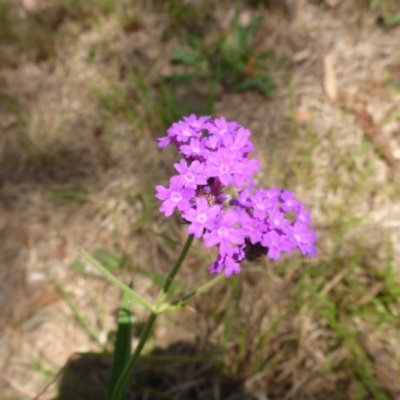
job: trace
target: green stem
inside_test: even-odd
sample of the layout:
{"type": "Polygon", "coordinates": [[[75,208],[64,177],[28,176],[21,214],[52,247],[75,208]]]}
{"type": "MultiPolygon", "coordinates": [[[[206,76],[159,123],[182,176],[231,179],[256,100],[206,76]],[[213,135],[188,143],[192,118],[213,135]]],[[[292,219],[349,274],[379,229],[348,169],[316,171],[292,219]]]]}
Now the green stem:
{"type": "Polygon", "coordinates": [[[152,312],[150,315],[148,320],[141,335],[139,342],[134,352],[131,356],[129,360],[121,374],[118,380],[110,400],[123,400],[122,397],[123,392],[132,370],[140,356],[142,350],[148,338],[150,333],[158,314],[152,312]]]}
{"type": "MultiPolygon", "coordinates": [[[[132,321],[131,323],[131,301],[132,299],[129,294],[123,292],[122,305],[119,312],[117,333],[115,343],[113,358],[109,382],[108,381],[107,398],[110,398],[114,390],[120,376],[125,366],[130,359],[131,351],[132,321]]],[[[128,386],[125,384],[122,389],[121,394],[122,398],[126,397],[128,386]]]]}
{"type": "Polygon", "coordinates": [[[123,400],[122,397],[123,392],[132,370],[140,356],[142,350],[150,334],[152,328],[157,317],[160,313],[165,300],[172,283],[184,260],[188,252],[193,240],[193,235],[189,235],[176,262],[168,276],[158,297],[155,305],[151,313],[142,333],[138,344],[134,352],[127,363],[118,380],[110,400],[123,400]]]}
{"type": "Polygon", "coordinates": [[[82,256],[94,267],[106,278],[112,282],[124,292],[131,296],[133,300],[142,306],[149,311],[153,311],[153,305],[148,302],[137,293],[130,288],[119,280],[96,260],[92,257],[85,251],[82,249],[78,250],[82,256]]]}
{"type": "Polygon", "coordinates": [[[210,289],[221,281],[225,279],[226,279],[224,274],[219,274],[219,275],[204,285],[198,288],[186,295],[181,298],[170,303],[168,303],[163,306],[161,311],[172,310],[183,307],[185,301],[191,298],[209,290],[210,289]]]}
{"type": "Polygon", "coordinates": [[[157,314],[161,311],[161,307],[163,306],[167,296],[172,283],[184,260],[189,250],[194,238],[193,235],[189,235],[179,257],[178,258],[173,268],[168,276],[158,297],[154,309],[157,314]]]}
{"type": "Polygon", "coordinates": [[[196,289],[190,293],[186,295],[177,301],[181,302],[185,301],[208,290],[214,286],[221,281],[226,279],[225,275],[222,273],[207,283],[196,289]]]}

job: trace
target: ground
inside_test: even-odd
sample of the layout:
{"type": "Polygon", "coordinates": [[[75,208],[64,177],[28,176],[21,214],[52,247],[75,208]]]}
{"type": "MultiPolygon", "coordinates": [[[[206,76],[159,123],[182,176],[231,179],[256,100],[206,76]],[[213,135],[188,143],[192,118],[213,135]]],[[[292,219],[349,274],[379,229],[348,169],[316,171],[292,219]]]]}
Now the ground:
{"type": "MultiPolygon", "coordinates": [[[[4,399],[103,399],[112,340],[121,293],[79,257],[78,248],[86,249],[151,301],[159,291],[160,277],[168,271],[186,234],[179,218],[169,220],[159,213],[153,186],[167,182],[176,156],[171,149],[158,150],[153,139],[164,135],[167,125],[188,112],[206,112],[236,120],[251,130],[263,168],[257,179],[260,185],[286,187],[308,206],[318,233],[319,258],[308,260],[295,253],[277,262],[262,260],[244,265],[242,272],[191,303],[192,309],[164,315],[158,323],[133,382],[131,398],[344,399],[400,399],[399,295],[400,291],[400,196],[399,175],[400,153],[400,27],[391,22],[400,10],[399,3],[347,0],[266,2],[252,1],[223,2],[211,7],[208,1],[167,2],[51,1],[4,1],[0,1],[0,240],[1,305],[0,324],[2,370],[0,384],[4,399]],[[220,79],[215,86],[209,74],[173,87],[171,76],[182,72],[182,66],[171,61],[175,50],[190,51],[186,32],[194,32],[207,50],[220,38],[233,41],[237,26],[248,26],[255,17],[263,17],[251,46],[254,53],[273,50],[261,67],[277,88],[268,95],[257,89],[242,91],[220,79]],[[90,394],[81,389],[83,381],[90,384],[90,394]]],[[[197,242],[179,274],[177,292],[187,291],[210,278],[207,267],[214,254],[197,242]]],[[[135,344],[147,312],[134,305],[135,344]]]]}

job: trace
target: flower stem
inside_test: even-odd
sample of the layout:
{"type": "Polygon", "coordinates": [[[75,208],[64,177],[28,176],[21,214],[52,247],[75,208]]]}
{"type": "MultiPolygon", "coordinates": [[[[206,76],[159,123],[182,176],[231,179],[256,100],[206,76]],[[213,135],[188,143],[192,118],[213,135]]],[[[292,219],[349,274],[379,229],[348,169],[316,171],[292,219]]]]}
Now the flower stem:
{"type": "Polygon", "coordinates": [[[154,323],[158,315],[158,314],[152,312],[149,317],[142,333],[138,344],[126,365],[119,378],[116,384],[115,388],[113,392],[110,400],[123,400],[122,397],[123,392],[132,370],[140,356],[142,350],[148,338],[154,323]]]}
{"type": "Polygon", "coordinates": [[[177,300],[178,302],[182,302],[202,293],[208,290],[214,286],[222,280],[226,280],[226,278],[224,274],[219,274],[219,275],[202,286],[181,298],[182,299],[177,300]]]}
{"type": "Polygon", "coordinates": [[[123,400],[122,397],[123,392],[132,370],[139,358],[145,344],[150,334],[151,330],[158,315],[163,311],[162,307],[167,296],[172,283],[184,260],[188,252],[193,241],[193,235],[189,235],[176,262],[168,276],[158,297],[141,335],[138,345],[128,361],[120,376],[110,399],[111,400],[123,400]]]}
{"type": "Polygon", "coordinates": [[[163,308],[162,306],[162,311],[173,310],[185,307],[185,301],[202,293],[209,290],[210,289],[221,281],[227,278],[225,276],[224,274],[219,274],[219,275],[204,285],[196,289],[184,296],[176,300],[169,303],[164,304],[163,308]]]}
{"type": "Polygon", "coordinates": [[[177,260],[173,268],[167,278],[160,292],[155,305],[154,310],[157,313],[159,313],[165,301],[172,283],[184,260],[188,252],[193,241],[194,237],[193,235],[189,235],[182,250],[180,255],[177,260]]]}

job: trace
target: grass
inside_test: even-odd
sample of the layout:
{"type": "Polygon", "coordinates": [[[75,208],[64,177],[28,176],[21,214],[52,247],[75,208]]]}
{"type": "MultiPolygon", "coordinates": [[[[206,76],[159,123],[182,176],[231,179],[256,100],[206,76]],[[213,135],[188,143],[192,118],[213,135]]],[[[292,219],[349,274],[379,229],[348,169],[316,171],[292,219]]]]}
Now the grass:
{"type": "MultiPolygon", "coordinates": [[[[275,90],[275,85],[269,75],[265,72],[268,59],[272,56],[272,52],[257,49],[256,39],[262,24],[262,17],[253,17],[247,25],[242,25],[237,17],[234,22],[232,31],[229,36],[216,36],[211,43],[204,44],[205,38],[191,31],[187,32],[185,36],[187,43],[187,50],[176,49],[172,54],[171,61],[183,67],[183,72],[174,73],[168,77],[166,83],[170,82],[176,85],[197,81],[208,84],[208,98],[215,96],[216,86],[221,85],[227,90],[236,91],[257,90],[267,97],[271,96],[275,90]]],[[[169,84],[166,90],[173,93],[172,88],[169,84]]],[[[205,111],[212,112],[211,103],[205,111]]]]}
{"type": "Polygon", "coordinates": [[[64,287],[62,283],[60,283],[57,279],[53,277],[53,282],[57,289],[60,293],[69,307],[76,321],[93,341],[101,348],[105,349],[103,345],[99,340],[98,333],[99,329],[92,325],[88,319],[84,316],[78,306],[67,292],[64,287]]]}
{"type": "MultiPolygon", "coordinates": [[[[293,109],[288,110],[287,133],[276,138],[268,165],[268,175],[260,178],[265,185],[299,189],[299,197],[306,198],[318,218],[320,256],[317,261],[308,261],[296,256],[286,258],[278,263],[260,262],[243,266],[243,274],[213,289],[211,293],[189,304],[197,313],[184,310],[170,316],[165,322],[170,340],[179,321],[194,339],[197,355],[153,355],[159,337],[154,337],[144,359],[184,360],[185,368],[181,378],[197,362],[207,360],[216,368],[215,375],[244,382],[246,390],[266,393],[270,399],[297,398],[391,399],[390,382],[379,372],[382,368],[381,355],[388,351],[390,363],[383,363],[385,370],[399,371],[400,358],[387,338],[398,344],[400,283],[390,236],[380,227],[375,227],[363,205],[366,198],[376,192],[397,201],[400,194],[387,183],[372,180],[378,158],[372,145],[364,139],[357,146],[343,150],[337,143],[335,127],[322,138],[312,124],[299,124],[295,118],[296,94],[293,88],[293,109]],[[315,160],[328,154],[329,165],[316,170],[315,160]],[[317,186],[321,186],[326,198],[318,197],[317,186]],[[378,230],[379,240],[369,238],[378,230]]],[[[219,30],[205,0],[197,8],[172,0],[161,4],[126,6],[109,1],[91,2],[66,0],[60,3],[83,31],[101,29],[103,21],[112,20],[121,25],[115,36],[133,34],[144,26],[151,31],[152,18],[167,25],[158,44],[168,46],[168,65],[174,62],[170,75],[161,74],[160,69],[166,54],[160,53],[152,59],[138,50],[101,62],[89,56],[88,67],[98,74],[88,82],[88,91],[96,103],[95,123],[100,127],[83,156],[87,157],[97,140],[103,140],[109,151],[106,163],[94,152],[101,184],[107,187],[114,179],[116,188],[110,197],[104,197],[91,186],[45,187],[42,191],[56,203],[65,205],[62,211],[67,215],[81,208],[88,214],[94,202],[106,220],[100,229],[111,226],[112,240],[106,245],[100,244],[95,256],[110,269],[122,269],[121,275],[147,279],[155,291],[162,285],[164,273],[181,240],[182,228],[179,221],[164,221],[157,213],[158,204],[154,197],[154,184],[168,179],[175,155],[171,151],[155,155],[153,139],[161,135],[170,124],[193,110],[203,114],[213,114],[225,95],[245,91],[274,99],[274,85],[268,74],[273,55],[254,43],[263,21],[256,14],[244,28],[236,17],[226,33],[219,30]],[[144,262],[128,245],[136,241],[151,254],[144,262]],[[125,171],[123,159],[127,152],[134,163],[125,171]],[[134,185],[126,182],[133,176],[142,177],[134,185]],[[107,173],[114,168],[117,173],[108,177],[107,173]],[[128,219],[129,230],[123,230],[128,219]],[[97,21],[86,26],[86,21],[97,21]],[[136,218],[129,219],[130,211],[136,218]]],[[[11,94],[0,93],[0,106],[16,117],[18,124],[16,146],[37,164],[46,165],[68,141],[61,124],[47,124],[39,115],[35,121],[11,94]]],[[[54,43],[43,45],[42,36],[55,29],[29,16],[24,29],[10,24],[15,10],[1,1],[0,6],[0,43],[14,43],[20,53],[45,46],[47,54],[41,61],[52,62],[56,51],[54,43]],[[32,30],[32,39],[25,33],[26,25],[32,30]]],[[[196,244],[174,290],[176,296],[187,292],[199,281],[208,279],[206,268],[212,255],[196,244]]],[[[106,326],[101,293],[92,293],[96,310],[80,310],[71,297],[59,286],[64,298],[79,325],[98,344],[98,327],[88,322],[85,312],[97,312],[102,326],[106,326]]],[[[371,8],[379,7],[392,19],[394,10],[389,2],[371,2],[371,8]]],[[[172,394],[153,386],[154,396],[179,399],[172,394]]],[[[84,273],[84,265],[77,262],[71,267],[75,274],[84,273]]],[[[59,31],[60,37],[77,44],[64,30],[59,31]]],[[[114,37],[103,52],[113,54],[114,37]]],[[[398,118],[396,109],[387,118],[389,122],[398,118]]],[[[87,48],[95,48],[97,41],[93,40],[87,48]]],[[[3,164],[0,171],[15,167],[3,164]]],[[[34,368],[39,372],[45,369],[35,364],[34,368]]],[[[154,383],[149,377],[148,387],[154,383]]],[[[81,134],[88,135],[86,127],[81,134]]]]}

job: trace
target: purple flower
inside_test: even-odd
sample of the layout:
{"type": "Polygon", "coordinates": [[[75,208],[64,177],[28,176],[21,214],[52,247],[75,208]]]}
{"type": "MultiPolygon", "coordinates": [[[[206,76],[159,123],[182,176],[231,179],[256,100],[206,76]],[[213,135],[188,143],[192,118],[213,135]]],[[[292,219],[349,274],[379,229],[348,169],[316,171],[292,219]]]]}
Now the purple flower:
{"type": "Polygon", "coordinates": [[[207,184],[207,178],[204,172],[204,166],[200,162],[196,160],[192,162],[190,166],[187,165],[187,160],[181,159],[180,163],[174,164],[175,168],[180,174],[177,179],[182,186],[191,188],[196,189],[198,185],[203,185],[207,184]]]}
{"type": "Polygon", "coordinates": [[[228,133],[234,132],[240,125],[236,122],[228,122],[224,117],[220,117],[220,118],[215,119],[213,123],[210,122],[207,126],[208,131],[212,134],[218,135],[219,136],[223,136],[228,133]]]}
{"type": "Polygon", "coordinates": [[[161,185],[156,186],[157,193],[156,196],[159,200],[164,200],[159,210],[164,213],[166,217],[171,216],[176,207],[181,211],[187,210],[190,206],[190,201],[195,195],[195,191],[190,188],[182,188],[182,186],[176,178],[177,177],[173,177],[170,181],[170,188],[166,188],[161,185]]]}
{"type": "Polygon", "coordinates": [[[225,258],[226,257],[223,257],[219,254],[217,257],[216,261],[208,267],[209,270],[211,274],[220,274],[222,271],[224,266],[225,258]]]}
{"type": "Polygon", "coordinates": [[[244,234],[242,229],[236,226],[239,220],[239,216],[237,212],[229,209],[223,217],[220,213],[215,221],[211,230],[204,234],[204,243],[207,248],[218,245],[220,250],[220,254],[224,256],[225,255],[232,256],[234,253],[234,247],[232,243],[237,245],[244,243],[244,234]]]}
{"type": "Polygon", "coordinates": [[[277,201],[282,191],[281,189],[275,188],[271,188],[267,189],[261,188],[260,191],[267,199],[275,200],[277,201]]]}
{"type": "Polygon", "coordinates": [[[210,153],[206,163],[206,174],[210,177],[216,177],[220,180],[223,185],[233,184],[238,187],[237,182],[240,178],[239,179],[240,175],[244,173],[244,168],[242,163],[236,159],[237,153],[230,151],[227,149],[222,149],[214,153],[210,153]]]}
{"type": "Polygon", "coordinates": [[[287,212],[294,211],[300,211],[302,204],[294,198],[294,193],[286,190],[283,190],[280,196],[280,198],[282,202],[282,207],[283,211],[287,212]]]}
{"type": "Polygon", "coordinates": [[[249,208],[253,205],[250,199],[251,194],[249,189],[245,188],[239,192],[239,197],[235,198],[230,201],[230,205],[232,205],[244,208],[249,208]]]}
{"type": "Polygon", "coordinates": [[[265,234],[264,233],[261,243],[263,246],[268,248],[268,257],[271,259],[278,260],[280,257],[280,253],[283,251],[289,252],[295,247],[295,243],[291,239],[290,237],[284,234],[278,232],[274,230],[272,230],[265,234]]]}
{"type": "Polygon", "coordinates": [[[225,259],[225,274],[226,278],[228,278],[232,276],[234,274],[238,274],[241,272],[241,268],[239,262],[234,257],[230,257],[226,256],[225,259]]]}
{"type": "Polygon", "coordinates": [[[211,227],[214,219],[221,211],[221,207],[217,205],[210,206],[205,198],[196,198],[196,208],[191,208],[184,212],[182,215],[183,218],[191,223],[188,228],[188,233],[193,234],[196,238],[200,238],[203,235],[204,229],[211,227]]]}
{"type": "Polygon", "coordinates": [[[248,183],[250,187],[254,187],[256,185],[255,184],[252,178],[253,174],[257,173],[260,169],[259,159],[245,159],[242,163],[243,173],[235,175],[235,186],[238,188],[242,188],[246,182],[248,183]]]}
{"type": "Polygon", "coordinates": [[[284,233],[291,231],[292,227],[290,226],[290,222],[286,219],[284,214],[280,211],[276,209],[271,209],[269,213],[269,216],[267,220],[269,225],[270,229],[273,229],[278,230],[284,233]]]}
{"type": "Polygon", "coordinates": [[[263,233],[266,231],[266,226],[265,222],[259,220],[248,214],[248,212],[240,209],[239,213],[240,219],[240,223],[244,232],[245,236],[249,238],[249,241],[253,244],[257,244],[255,243],[261,242],[263,233]]]}
{"type": "Polygon", "coordinates": [[[177,141],[183,142],[187,142],[190,138],[199,136],[198,135],[198,134],[188,123],[181,121],[178,122],[173,124],[167,131],[168,137],[171,138],[176,138],[177,141]]]}
{"type": "Polygon", "coordinates": [[[264,191],[259,190],[250,197],[251,202],[253,206],[253,216],[258,219],[260,220],[264,220],[266,218],[267,214],[271,212],[277,205],[277,202],[274,201],[266,197],[264,191]]]}
{"type": "Polygon", "coordinates": [[[297,210],[296,211],[297,217],[297,221],[302,222],[308,225],[311,225],[311,221],[310,212],[306,209],[304,205],[300,203],[300,204],[297,210]]]}
{"type": "Polygon", "coordinates": [[[227,255],[223,256],[219,254],[215,262],[209,266],[209,271],[213,274],[217,274],[221,273],[225,266],[225,276],[228,278],[234,274],[240,273],[241,269],[239,262],[244,259],[244,254],[241,248],[236,248],[239,250],[231,257],[227,255]]]}
{"type": "Polygon", "coordinates": [[[160,210],[167,216],[172,215],[176,207],[181,213],[188,225],[188,232],[198,238],[202,237],[207,248],[217,246],[219,250],[219,256],[209,268],[211,273],[220,273],[224,271],[227,277],[240,272],[240,262],[245,259],[253,261],[266,254],[270,259],[279,259],[282,252],[289,252],[298,247],[303,254],[310,257],[316,256],[316,235],[312,226],[310,214],[304,205],[296,199],[293,192],[276,188],[262,189],[255,186],[253,177],[260,169],[259,158],[249,158],[249,154],[256,152],[250,140],[251,132],[236,122],[229,122],[223,116],[214,120],[207,116],[199,117],[192,114],[175,123],[168,129],[166,137],[156,139],[159,148],[165,147],[172,142],[182,157],[179,162],[174,165],[179,174],[171,178],[169,188],[160,185],[156,187],[157,191],[156,197],[163,201],[160,210]],[[229,201],[226,193],[231,193],[228,186],[233,186],[240,191],[238,196],[229,201]]]}
{"type": "Polygon", "coordinates": [[[198,158],[206,156],[207,152],[205,148],[205,146],[204,141],[199,139],[200,138],[192,138],[189,144],[181,145],[179,149],[181,153],[187,157],[198,157],[198,158]]]}
{"type": "Polygon", "coordinates": [[[204,129],[207,123],[208,121],[209,123],[210,117],[208,116],[204,116],[197,118],[195,114],[192,114],[188,116],[183,118],[184,121],[189,124],[191,128],[192,128],[197,132],[198,132],[204,129]]]}
{"type": "Polygon", "coordinates": [[[220,193],[216,195],[216,202],[221,204],[225,202],[227,200],[228,196],[224,193],[220,193]]]}
{"type": "Polygon", "coordinates": [[[220,137],[213,135],[206,137],[204,142],[206,147],[212,151],[218,150],[222,142],[220,137]]]}
{"type": "Polygon", "coordinates": [[[240,127],[235,134],[226,134],[223,138],[223,142],[225,147],[233,151],[237,151],[246,156],[249,153],[255,151],[253,144],[248,140],[251,135],[250,131],[242,127],[240,127]]]}
{"type": "Polygon", "coordinates": [[[162,138],[157,138],[156,141],[158,145],[159,148],[162,148],[168,146],[170,144],[171,140],[169,137],[160,137],[162,138]]]}
{"type": "Polygon", "coordinates": [[[316,236],[314,231],[311,226],[301,221],[297,221],[294,225],[293,229],[294,237],[296,241],[298,246],[303,254],[309,257],[315,257],[317,254],[317,250],[315,246],[316,236]]]}

